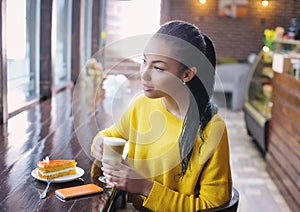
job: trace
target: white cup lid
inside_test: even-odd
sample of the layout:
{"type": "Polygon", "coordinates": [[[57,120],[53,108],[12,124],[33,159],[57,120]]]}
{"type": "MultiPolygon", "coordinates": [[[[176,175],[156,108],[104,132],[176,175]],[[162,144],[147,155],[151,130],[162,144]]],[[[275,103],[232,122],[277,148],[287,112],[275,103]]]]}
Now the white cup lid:
{"type": "Polygon", "coordinates": [[[126,142],[126,140],[121,138],[113,137],[104,137],[104,141],[103,142],[108,145],[118,146],[120,145],[124,145],[126,142]]]}

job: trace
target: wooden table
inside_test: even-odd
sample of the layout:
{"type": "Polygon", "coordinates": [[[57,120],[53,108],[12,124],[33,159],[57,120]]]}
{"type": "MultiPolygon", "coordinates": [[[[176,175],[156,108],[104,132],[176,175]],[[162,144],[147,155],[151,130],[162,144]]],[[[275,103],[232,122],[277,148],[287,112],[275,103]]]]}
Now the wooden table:
{"type": "MultiPolygon", "coordinates": [[[[107,98],[103,98],[103,94],[98,92],[90,92],[96,87],[86,82],[72,88],[68,88],[55,95],[52,99],[47,100],[30,108],[30,109],[15,116],[8,120],[8,124],[0,126],[0,211],[106,211],[111,207],[114,197],[111,193],[107,192],[86,197],[79,198],[63,202],[56,198],[54,193],[56,189],[91,183],[101,185],[96,176],[91,176],[90,172],[93,159],[89,154],[91,141],[95,134],[100,130],[112,124],[115,119],[107,109],[107,104],[112,101],[107,98]],[[40,199],[39,196],[46,186],[46,183],[35,179],[31,175],[31,171],[37,167],[37,162],[48,156],[52,159],[75,159],[78,166],[85,170],[82,180],[75,180],[70,182],[51,184],[46,199],[40,199]],[[72,104],[75,105],[72,109],[72,104]]],[[[121,99],[117,99],[113,104],[120,103],[120,107],[126,107],[130,97],[136,93],[134,92],[124,94],[121,99]]],[[[132,84],[138,88],[139,83],[137,79],[132,84]]]]}

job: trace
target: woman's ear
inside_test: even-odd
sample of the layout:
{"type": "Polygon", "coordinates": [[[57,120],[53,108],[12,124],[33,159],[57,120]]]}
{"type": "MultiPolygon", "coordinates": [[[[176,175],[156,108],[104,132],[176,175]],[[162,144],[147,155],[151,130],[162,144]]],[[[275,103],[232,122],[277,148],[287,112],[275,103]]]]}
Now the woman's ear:
{"type": "Polygon", "coordinates": [[[182,77],[182,81],[185,83],[189,82],[196,74],[197,72],[197,68],[195,67],[191,67],[190,69],[186,69],[183,74],[182,77]]]}

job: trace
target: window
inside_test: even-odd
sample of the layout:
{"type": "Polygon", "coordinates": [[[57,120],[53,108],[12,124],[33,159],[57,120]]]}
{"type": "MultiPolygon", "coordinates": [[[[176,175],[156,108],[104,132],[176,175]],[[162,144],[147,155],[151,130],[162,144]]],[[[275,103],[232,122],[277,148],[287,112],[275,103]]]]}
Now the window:
{"type": "Polygon", "coordinates": [[[38,84],[39,74],[38,54],[39,48],[39,32],[38,28],[39,24],[39,0],[35,1],[13,0],[9,0],[6,5],[7,15],[7,30],[6,28],[7,36],[7,90],[8,90],[7,97],[8,113],[15,111],[39,97],[39,88],[38,84]]]}
{"type": "Polygon", "coordinates": [[[60,0],[5,0],[5,6],[3,16],[6,23],[2,24],[1,33],[5,33],[6,43],[2,43],[2,51],[7,53],[1,62],[2,68],[0,73],[5,81],[1,84],[0,105],[0,123],[5,123],[7,119],[21,112],[42,99],[51,97],[52,93],[60,90],[75,81],[77,76],[86,60],[91,57],[92,51],[92,45],[97,50],[100,43],[104,43],[100,36],[100,28],[104,29],[105,10],[106,0],[102,1],[84,0],[86,1],[60,0]],[[93,8],[93,2],[98,8],[98,9],[93,8]],[[91,29],[95,29],[93,35],[91,29]]]}
{"type": "Polygon", "coordinates": [[[155,33],[159,29],[160,23],[160,8],[161,0],[133,0],[129,1],[108,1],[106,8],[106,21],[105,25],[106,35],[106,46],[109,47],[105,49],[105,68],[109,68],[113,67],[114,71],[117,71],[120,60],[125,56],[127,57],[134,56],[134,58],[130,58],[136,62],[141,62],[142,55],[127,55],[127,49],[117,46],[116,49],[114,45],[110,45],[118,42],[122,43],[121,40],[135,36],[142,35],[149,35],[155,33]]]}
{"type": "Polygon", "coordinates": [[[54,1],[53,10],[53,20],[52,18],[53,23],[52,27],[53,31],[53,37],[57,39],[53,39],[53,48],[55,52],[55,66],[54,70],[55,76],[55,88],[59,88],[63,86],[71,80],[71,38],[71,29],[72,7],[72,1],[66,0],[60,0],[54,1]]]}
{"type": "Polygon", "coordinates": [[[84,40],[82,60],[83,64],[83,66],[90,57],[91,57],[92,51],[92,45],[91,47],[92,41],[92,13],[93,1],[91,0],[85,0],[84,3],[84,40]]]}

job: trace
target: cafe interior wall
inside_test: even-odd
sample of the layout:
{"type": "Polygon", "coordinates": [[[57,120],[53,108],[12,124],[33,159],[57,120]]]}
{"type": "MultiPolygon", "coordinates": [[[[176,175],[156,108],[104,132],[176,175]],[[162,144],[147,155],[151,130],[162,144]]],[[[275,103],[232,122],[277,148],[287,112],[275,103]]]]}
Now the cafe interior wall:
{"type": "Polygon", "coordinates": [[[206,0],[206,4],[200,4],[199,0],[190,0],[186,1],[178,0],[161,0],[161,23],[171,20],[178,19],[187,21],[192,23],[199,27],[204,33],[211,37],[214,42],[218,58],[224,57],[227,58],[234,58],[243,61],[247,60],[248,55],[252,53],[258,53],[263,46],[264,34],[264,29],[274,29],[278,26],[284,27],[286,33],[289,29],[291,18],[296,18],[300,22],[300,0],[282,0],[278,1],[274,0],[269,0],[269,7],[263,7],[260,0],[248,0],[246,7],[247,11],[245,17],[224,17],[219,15],[219,4],[221,0],[206,0]]]}

